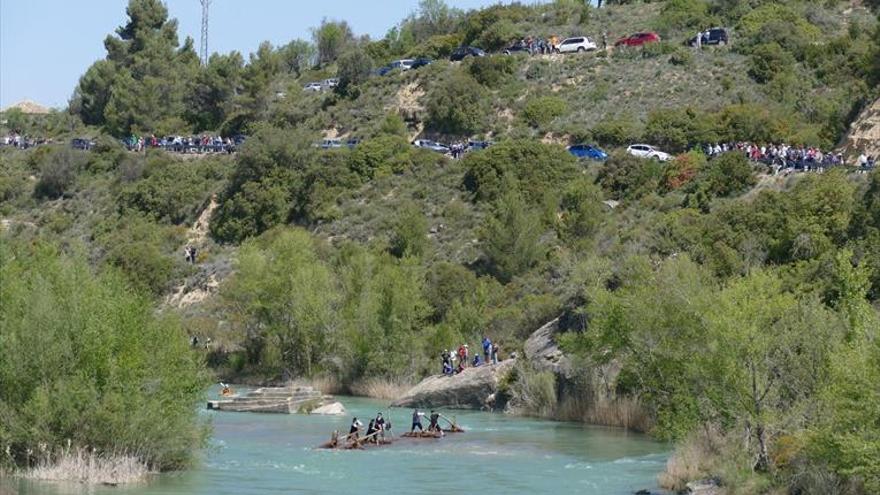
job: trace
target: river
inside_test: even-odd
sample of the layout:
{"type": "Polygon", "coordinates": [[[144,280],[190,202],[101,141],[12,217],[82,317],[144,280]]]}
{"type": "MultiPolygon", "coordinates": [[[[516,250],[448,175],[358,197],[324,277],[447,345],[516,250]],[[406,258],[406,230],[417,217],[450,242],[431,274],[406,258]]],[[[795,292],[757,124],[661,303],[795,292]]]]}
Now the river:
{"type": "Polygon", "coordinates": [[[197,468],[184,473],[163,474],[147,484],[118,488],[24,482],[0,483],[22,494],[168,495],[172,494],[241,495],[276,493],[331,494],[365,493],[410,494],[470,493],[525,494],[555,493],[625,495],[640,489],[656,489],[656,476],[663,469],[670,447],[641,435],[614,429],[513,417],[500,414],[458,411],[450,412],[467,431],[438,440],[400,440],[388,447],[357,451],[337,451],[317,450],[312,448],[328,440],[334,428],[346,432],[353,414],[364,420],[382,410],[390,418],[396,435],[409,428],[411,410],[387,409],[377,400],[342,397],[342,401],[350,414],[344,417],[239,413],[204,411],[214,425],[212,445],[197,468]]]}

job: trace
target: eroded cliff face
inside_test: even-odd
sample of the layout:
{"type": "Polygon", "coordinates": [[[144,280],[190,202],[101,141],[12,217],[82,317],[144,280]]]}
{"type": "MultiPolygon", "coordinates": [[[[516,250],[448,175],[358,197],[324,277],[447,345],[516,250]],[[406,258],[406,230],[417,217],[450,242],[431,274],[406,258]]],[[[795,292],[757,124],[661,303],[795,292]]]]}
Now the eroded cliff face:
{"type": "Polygon", "coordinates": [[[878,99],[863,110],[857,119],[851,124],[849,132],[843,146],[843,151],[847,157],[851,159],[864,152],[868,155],[876,157],[880,157],[880,99],[878,99]]]}

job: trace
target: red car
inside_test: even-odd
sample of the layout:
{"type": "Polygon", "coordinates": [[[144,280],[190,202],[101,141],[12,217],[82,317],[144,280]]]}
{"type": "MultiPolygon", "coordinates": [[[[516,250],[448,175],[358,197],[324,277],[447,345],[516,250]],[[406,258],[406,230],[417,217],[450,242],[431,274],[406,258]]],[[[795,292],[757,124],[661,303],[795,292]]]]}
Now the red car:
{"type": "Polygon", "coordinates": [[[627,37],[622,38],[615,42],[615,46],[641,46],[650,43],[660,41],[660,37],[657,33],[651,32],[645,32],[641,33],[637,33],[627,37]]]}

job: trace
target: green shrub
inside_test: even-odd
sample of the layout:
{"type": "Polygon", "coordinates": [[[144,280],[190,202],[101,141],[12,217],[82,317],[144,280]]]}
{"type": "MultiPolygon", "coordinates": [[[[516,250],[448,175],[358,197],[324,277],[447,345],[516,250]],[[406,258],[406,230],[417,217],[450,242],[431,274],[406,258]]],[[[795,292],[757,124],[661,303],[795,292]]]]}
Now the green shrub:
{"type": "Polygon", "coordinates": [[[599,171],[597,181],[612,198],[619,200],[634,200],[658,191],[663,179],[663,165],[656,160],[651,160],[633,156],[625,152],[621,151],[612,154],[599,171]]]}
{"type": "Polygon", "coordinates": [[[539,215],[528,207],[521,195],[514,187],[507,187],[495,203],[492,214],[487,217],[481,231],[480,241],[493,275],[503,283],[509,282],[515,277],[523,274],[536,265],[544,254],[545,249],[540,240],[543,230],[539,215]]]}
{"type": "Polygon", "coordinates": [[[501,196],[511,186],[520,189],[528,201],[535,203],[540,202],[546,193],[556,190],[577,173],[577,160],[561,147],[537,142],[529,139],[501,142],[484,151],[468,154],[463,162],[465,168],[464,185],[479,201],[491,201],[501,196]]]}
{"type": "Polygon", "coordinates": [[[450,77],[434,85],[428,94],[426,108],[428,116],[427,123],[431,129],[448,134],[467,135],[482,131],[485,125],[487,114],[485,89],[472,77],[456,70],[450,77]]]}
{"type": "Polygon", "coordinates": [[[67,195],[75,182],[77,173],[82,167],[84,161],[82,156],[67,147],[54,150],[43,158],[40,168],[40,174],[33,193],[38,198],[56,199],[67,195]]]}
{"type": "Polygon", "coordinates": [[[384,135],[360,143],[350,154],[349,163],[350,169],[363,178],[368,179],[393,173],[399,174],[410,170],[413,166],[413,161],[417,152],[403,137],[388,135],[384,135]]]}
{"type": "Polygon", "coordinates": [[[691,107],[685,108],[657,109],[650,112],[645,126],[644,139],[664,149],[675,152],[685,150],[687,147],[716,142],[718,138],[715,128],[715,117],[705,112],[691,107]]]}
{"type": "Polygon", "coordinates": [[[749,75],[757,82],[764,84],[773,80],[781,74],[790,71],[795,62],[794,57],[775,42],[758,45],[752,52],[749,61],[749,75]]]}
{"type": "Polygon", "coordinates": [[[392,226],[389,250],[392,254],[400,258],[410,256],[418,258],[422,257],[428,249],[429,241],[427,237],[428,229],[428,220],[415,204],[409,204],[400,209],[392,226]]]}
{"type": "Polygon", "coordinates": [[[567,106],[565,100],[555,96],[542,96],[529,100],[526,104],[522,112],[521,116],[529,125],[539,128],[546,126],[566,112],[567,106]]]}
{"type": "Polygon", "coordinates": [[[175,257],[184,242],[181,231],[177,229],[156,224],[151,220],[142,216],[133,214],[107,220],[100,226],[96,239],[103,248],[105,262],[118,268],[130,278],[131,285],[157,296],[165,293],[170,287],[171,281],[175,274],[175,257]]]}
{"type": "Polygon", "coordinates": [[[599,144],[613,146],[624,146],[640,140],[642,135],[639,121],[631,115],[627,114],[621,114],[614,116],[606,116],[595,125],[591,130],[593,137],[599,144]]]}
{"type": "Polygon", "coordinates": [[[722,155],[709,162],[700,173],[693,184],[693,187],[703,190],[713,197],[727,197],[747,190],[755,185],[757,181],[753,167],[742,152],[730,152],[722,155]]]}
{"type": "Polygon", "coordinates": [[[516,69],[516,57],[487,56],[485,57],[476,57],[471,59],[467,67],[471,76],[481,84],[487,87],[494,88],[509,80],[516,69]]]}
{"type": "Polygon", "coordinates": [[[40,242],[20,244],[7,239],[0,243],[0,318],[3,322],[0,345],[0,447],[5,453],[0,464],[14,463],[24,468],[37,457],[69,447],[94,449],[102,453],[135,456],[158,470],[182,469],[190,465],[206,437],[206,428],[197,412],[203,401],[208,379],[198,355],[190,350],[187,337],[176,319],[159,315],[147,299],[135,295],[121,277],[112,271],[95,276],[86,259],[61,254],[56,247],[40,242]]]}
{"type": "Polygon", "coordinates": [[[560,213],[557,218],[556,230],[562,240],[570,244],[578,244],[590,239],[596,232],[602,220],[605,207],[602,203],[603,198],[601,189],[590,180],[586,178],[579,178],[568,185],[562,195],[560,202],[560,213]]]}
{"type": "Polygon", "coordinates": [[[670,64],[677,66],[690,66],[693,61],[693,55],[692,50],[680,47],[670,56],[669,60],[670,64]]]}
{"type": "Polygon", "coordinates": [[[672,0],[665,2],[656,23],[657,29],[663,34],[668,34],[673,31],[686,30],[700,30],[715,24],[717,24],[717,19],[709,14],[709,3],[705,0],[672,0]]]}

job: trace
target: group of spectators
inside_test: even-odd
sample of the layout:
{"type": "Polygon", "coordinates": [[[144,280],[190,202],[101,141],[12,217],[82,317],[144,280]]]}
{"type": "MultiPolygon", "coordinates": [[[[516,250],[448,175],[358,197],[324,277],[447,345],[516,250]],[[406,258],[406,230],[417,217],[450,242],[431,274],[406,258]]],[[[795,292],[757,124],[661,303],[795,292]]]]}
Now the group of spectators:
{"type": "Polygon", "coordinates": [[[481,357],[479,352],[475,353],[472,359],[470,357],[470,350],[468,344],[463,344],[458,347],[457,351],[452,352],[446,349],[441,353],[442,367],[442,374],[449,376],[463,372],[468,367],[477,367],[487,364],[497,364],[499,360],[499,345],[491,341],[487,336],[482,339],[482,346],[483,352],[481,357]]]}
{"type": "MultiPolygon", "coordinates": [[[[743,142],[735,143],[718,143],[704,146],[703,151],[707,156],[712,157],[729,152],[741,152],[751,161],[765,164],[772,169],[775,174],[785,171],[821,171],[833,167],[846,165],[846,161],[842,153],[824,152],[816,147],[794,146],[783,144],[758,145],[753,143],[743,142]]],[[[856,166],[863,172],[874,168],[876,164],[876,158],[862,153],[857,160],[856,166]]]]}
{"type": "Polygon", "coordinates": [[[45,139],[41,138],[34,138],[22,135],[15,132],[11,132],[0,139],[0,145],[5,146],[10,146],[21,149],[27,149],[49,142],[45,139]]]}
{"type": "Polygon", "coordinates": [[[222,137],[218,135],[174,136],[158,137],[154,135],[144,136],[133,135],[122,140],[123,144],[131,151],[139,152],[147,148],[160,148],[170,152],[185,153],[232,153],[243,140],[243,138],[222,137]]]}

